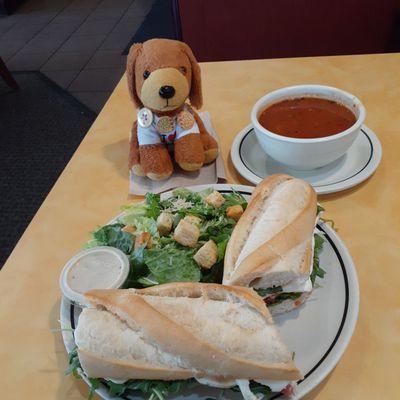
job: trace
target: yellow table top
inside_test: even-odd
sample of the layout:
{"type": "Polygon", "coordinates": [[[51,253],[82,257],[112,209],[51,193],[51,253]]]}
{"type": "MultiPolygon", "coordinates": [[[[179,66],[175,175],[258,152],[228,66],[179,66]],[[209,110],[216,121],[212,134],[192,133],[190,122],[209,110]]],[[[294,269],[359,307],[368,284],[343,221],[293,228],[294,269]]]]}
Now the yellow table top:
{"type": "MultiPolygon", "coordinates": [[[[350,345],[336,368],[306,399],[400,399],[400,386],[398,382],[400,359],[400,291],[400,190],[400,138],[398,118],[400,106],[400,54],[381,55],[347,56],[209,63],[202,64],[204,109],[209,111],[222,143],[222,153],[230,182],[246,183],[235,171],[228,157],[230,147],[236,133],[249,123],[250,110],[255,101],[269,91],[294,84],[315,83],[336,86],[357,95],[365,105],[367,112],[366,124],[378,134],[383,147],[383,159],[376,173],[366,182],[348,191],[319,198],[327,210],[327,216],[335,220],[340,235],[348,247],[357,268],[361,292],[359,320],[350,345]]],[[[58,327],[60,296],[58,281],[61,268],[89,237],[88,232],[98,225],[103,224],[118,212],[120,205],[128,201],[128,173],[127,169],[128,133],[135,115],[134,107],[129,100],[125,78],[123,78],[20,240],[0,274],[0,397],[6,399],[86,399],[88,386],[63,373],[68,364],[60,333],[50,331],[58,327]]]]}

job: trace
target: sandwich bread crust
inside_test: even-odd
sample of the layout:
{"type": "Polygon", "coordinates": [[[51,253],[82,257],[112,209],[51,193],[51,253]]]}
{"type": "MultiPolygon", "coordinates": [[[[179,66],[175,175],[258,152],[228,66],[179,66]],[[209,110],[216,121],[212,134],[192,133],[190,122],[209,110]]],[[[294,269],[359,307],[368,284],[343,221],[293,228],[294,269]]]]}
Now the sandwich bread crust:
{"type": "Polygon", "coordinates": [[[308,274],[310,263],[307,264],[304,260],[310,260],[310,241],[314,232],[317,202],[315,190],[308,183],[284,174],[277,174],[267,178],[257,186],[251,197],[247,208],[234,229],[225,254],[223,283],[229,285],[251,286],[268,274],[271,281],[282,279],[287,282],[291,279],[290,272],[285,276],[284,270],[280,271],[276,268],[295,247],[304,244],[304,254],[298,258],[298,269],[292,273],[293,277],[308,274]],[[257,230],[256,235],[253,230],[257,230]]]}
{"type": "Polygon", "coordinates": [[[222,381],[240,379],[297,380],[302,376],[292,361],[292,355],[286,348],[263,301],[252,289],[241,287],[228,287],[223,285],[195,283],[174,283],[138,290],[133,289],[119,290],[95,290],[88,292],[86,296],[94,308],[83,309],[75,334],[79,357],[83,368],[89,376],[117,379],[155,379],[170,380],[194,378],[222,381]]]}

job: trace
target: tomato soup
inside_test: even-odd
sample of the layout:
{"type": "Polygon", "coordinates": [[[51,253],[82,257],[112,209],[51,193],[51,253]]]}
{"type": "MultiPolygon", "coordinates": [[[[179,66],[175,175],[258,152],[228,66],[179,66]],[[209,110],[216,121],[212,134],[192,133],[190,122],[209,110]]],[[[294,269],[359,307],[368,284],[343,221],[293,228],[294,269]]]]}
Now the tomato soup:
{"type": "Polygon", "coordinates": [[[303,97],[301,98],[287,99],[274,104],[263,110],[259,117],[260,124],[266,129],[276,134],[288,137],[297,138],[319,138],[334,135],[343,131],[351,127],[356,121],[356,117],[348,108],[334,101],[315,97],[303,97]]]}

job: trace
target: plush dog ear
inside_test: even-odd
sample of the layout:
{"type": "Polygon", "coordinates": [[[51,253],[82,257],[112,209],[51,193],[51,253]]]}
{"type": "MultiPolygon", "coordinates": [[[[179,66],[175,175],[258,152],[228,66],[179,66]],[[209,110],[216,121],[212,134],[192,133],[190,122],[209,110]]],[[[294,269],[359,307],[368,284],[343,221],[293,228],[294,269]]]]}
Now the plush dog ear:
{"type": "Polygon", "coordinates": [[[201,80],[201,71],[196,59],[193,54],[192,50],[190,48],[187,44],[182,42],[182,48],[185,53],[189,59],[191,64],[192,75],[191,82],[191,89],[189,95],[190,102],[192,106],[198,109],[202,107],[203,101],[202,95],[201,80]]]}
{"type": "Polygon", "coordinates": [[[136,43],[131,46],[127,60],[127,66],[126,70],[128,85],[128,89],[132,100],[137,108],[144,107],[137,93],[136,88],[135,67],[137,58],[142,51],[143,45],[140,43],[136,43]]]}

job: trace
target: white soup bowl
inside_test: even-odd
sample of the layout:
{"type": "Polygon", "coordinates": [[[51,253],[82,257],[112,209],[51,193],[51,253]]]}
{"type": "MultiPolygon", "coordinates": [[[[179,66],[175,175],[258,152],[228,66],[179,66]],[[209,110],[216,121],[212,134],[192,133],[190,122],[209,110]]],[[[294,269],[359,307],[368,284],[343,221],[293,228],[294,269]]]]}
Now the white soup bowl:
{"type": "Polygon", "coordinates": [[[279,162],[294,169],[301,170],[310,170],[324,166],[335,161],[345,154],[357,137],[360,132],[361,127],[365,119],[366,112],[364,107],[358,98],[351,94],[333,87],[318,85],[299,85],[284,88],[268,93],[256,102],[251,112],[251,121],[253,126],[259,143],[267,155],[279,162]],[[343,131],[333,135],[319,138],[293,138],[279,135],[268,130],[261,125],[259,119],[261,112],[272,105],[283,100],[304,97],[316,97],[334,101],[345,106],[353,112],[356,118],[356,122],[349,128],[343,131]]]}

